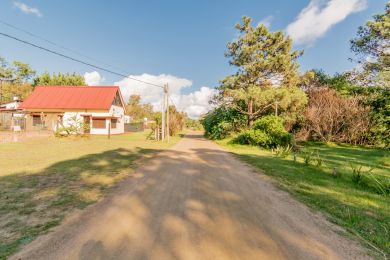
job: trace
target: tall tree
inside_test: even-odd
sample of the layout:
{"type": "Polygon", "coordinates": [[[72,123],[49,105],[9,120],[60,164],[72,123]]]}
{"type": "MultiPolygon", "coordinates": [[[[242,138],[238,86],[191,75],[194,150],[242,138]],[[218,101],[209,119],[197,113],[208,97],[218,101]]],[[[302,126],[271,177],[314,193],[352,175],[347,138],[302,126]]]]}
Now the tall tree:
{"type": "Polygon", "coordinates": [[[11,66],[3,57],[0,56],[0,80],[3,81],[14,82],[12,83],[22,84],[27,82],[35,75],[36,71],[31,68],[28,64],[18,61],[13,61],[11,66]]]}
{"type": "Polygon", "coordinates": [[[30,79],[35,75],[35,71],[28,64],[18,61],[14,61],[10,64],[4,58],[0,56],[0,103],[10,101],[15,96],[23,99],[32,92],[33,88],[30,83],[30,79]]]}
{"type": "Polygon", "coordinates": [[[145,118],[152,118],[153,116],[153,109],[152,105],[148,103],[144,104],[141,104],[141,99],[140,95],[131,95],[128,102],[127,107],[127,114],[131,116],[135,121],[141,121],[145,118]]]}
{"type": "Polygon", "coordinates": [[[272,32],[268,31],[267,27],[260,23],[257,27],[252,27],[251,22],[251,18],[243,16],[242,23],[237,23],[236,28],[239,32],[239,38],[227,44],[227,51],[225,55],[229,58],[230,65],[237,67],[237,72],[233,75],[231,75],[222,80],[219,88],[221,96],[228,100],[230,105],[247,116],[247,123],[249,127],[253,125],[254,120],[271,109],[277,114],[281,104],[286,108],[291,104],[298,104],[300,100],[306,103],[305,94],[301,92],[295,87],[298,80],[298,70],[297,58],[303,53],[298,51],[292,51],[292,40],[281,32],[272,32]]]}
{"type": "Polygon", "coordinates": [[[18,61],[14,61],[13,64],[13,72],[15,81],[13,81],[17,84],[23,84],[30,81],[32,78],[36,73],[36,71],[31,68],[28,64],[18,61]]]}
{"type": "Polygon", "coordinates": [[[33,80],[33,84],[34,86],[43,85],[60,85],[79,86],[86,85],[85,81],[83,76],[75,73],[60,73],[51,75],[47,72],[44,72],[33,80]]]}
{"type": "Polygon", "coordinates": [[[13,74],[13,70],[12,69],[9,65],[5,58],[4,58],[0,56],[0,80],[2,81],[10,79],[12,79],[13,74]]]}
{"type": "Polygon", "coordinates": [[[351,50],[355,52],[358,56],[358,61],[363,64],[364,71],[368,79],[368,82],[372,85],[378,85],[384,87],[390,88],[390,1],[386,4],[385,11],[383,14],[374,15],[373,20],[368,21],[364,26],[359,27],[357,34],[357,37],[351,40],[351,50]]]}

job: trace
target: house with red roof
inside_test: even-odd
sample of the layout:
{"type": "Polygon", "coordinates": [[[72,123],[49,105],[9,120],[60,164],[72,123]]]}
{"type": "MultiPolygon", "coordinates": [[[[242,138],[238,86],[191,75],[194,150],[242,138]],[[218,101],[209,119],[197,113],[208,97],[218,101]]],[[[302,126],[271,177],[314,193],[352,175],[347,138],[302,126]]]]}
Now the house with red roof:
{"type": "Polygon", "coordinates": [[[31,94],[22,103],[19,108],[25,111],[26,117],[25,130],[30,131],[44,129],[55,131],[60,128],[69,126],[75,123],[75,119],[87,126],[83,132],[94,135],[120,134],[124,133],[124,125],[125,105],[119,86],[37,86],[31,94]]]}

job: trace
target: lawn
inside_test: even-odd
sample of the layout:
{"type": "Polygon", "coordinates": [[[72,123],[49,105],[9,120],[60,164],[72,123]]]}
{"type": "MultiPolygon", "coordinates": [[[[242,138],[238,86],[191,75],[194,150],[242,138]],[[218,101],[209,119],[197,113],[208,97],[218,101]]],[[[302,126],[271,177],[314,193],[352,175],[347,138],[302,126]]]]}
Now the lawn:
{"type": "Polygon", "coordinates": [[[388,151],[343,145],[329,144],[306,144],[303,150],[314,151],[311,161],[308,165],[304,162],[304,156],[299,154],[295,156],[291,154],[284,158],[278,157],[270,151],[254,147],[231,144],[227,139],[217,142],[246,162],[261,170],[265,174],[270,176],[284,189],[291,193],[297,198],[311,207],[322,211],[333,222],[343,227],[360,240],[363,244],[377,252],[376,248],[390,256],[390,194],[384,195],[378,187],[376,180],[386,183],[390,189],[390,160],[388,151]],[[358,183],[352,181],[352,169],[350,162],[356,167],[362,165],[363,180],[358,183]],[[320,158],[322,166],[317,166],[317,151],[320,158]],[[334,172],[341,176],[333,177],[334,172]],[[369,168],[374,168],[369,174],[369,168]]]}
{"type": "Polygon", "coordinates": [[[116,183],[130,174],[137,164],[136,160],[147,154],[151,154],[166,148],[177,142],[181,138],[177,137],[171,138],[170,144],[146,140],[145,132],[116,136],[112,136],[109,141],[106,137],[100,136],[85,138],[43,138],[17,143],[0,144],[0,260],[13,253],[21,246],[30,242],[40,234],[47,232],[50,228],[59,224],[66,214],[76,209],[81,209],[99,200],[116,183]]]}

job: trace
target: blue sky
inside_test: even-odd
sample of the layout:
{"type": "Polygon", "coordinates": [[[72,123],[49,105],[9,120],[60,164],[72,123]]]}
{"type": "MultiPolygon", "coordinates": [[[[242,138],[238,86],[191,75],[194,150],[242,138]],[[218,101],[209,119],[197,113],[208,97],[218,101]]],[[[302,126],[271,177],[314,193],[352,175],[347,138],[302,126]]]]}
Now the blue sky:
{"type": "MultiPolygon", "coordinates": [[[[219,81],[233,71],[224,55],[226,43],[236,36],[234,25],[245,15],[252,17],[255,25],[262,21],[268,24],[271,31],[286,30],[296,42],[295,48],[305,50],[305,54],[299,61],[302,71],[313,68],[321,68],[330,73],[352,69],[355,65],[347,60],[354,55],[349,50],[349,41],[356,33],[358,26],[364,24],[373,14],[383,12],[387,0],[306,0],[240,1],[226,0],[204,1],[62,1],[58,0],[44,1],[22,0],[18,1],[2,0],[0,4],[0,19],[84,54],[124,69],[126,74],[158,82],[169,81],[173,86],[173,97],[185,111],[187,106],[193,106],[188,113],[198,114],[205,109],[205,95],[211,95],[213,87],[217,86],[219,81]]],[[[0,55],[10,60],[20,60],[28,63],[39,72],[77,72],[82,74],[96,70],[46,53],[6,38],[0,36],[0,55]]],[[[90,75],[97,84],[109,85],[115,83],[120,84],[126,95],[136,93],[141,94],[146,102],[151,102],[158,106],[157,93],[144,86],[101,71],[90,75]]],[[[88,61],[88,60],[0,24],[0,31],[70,55],[88,61]]]]}

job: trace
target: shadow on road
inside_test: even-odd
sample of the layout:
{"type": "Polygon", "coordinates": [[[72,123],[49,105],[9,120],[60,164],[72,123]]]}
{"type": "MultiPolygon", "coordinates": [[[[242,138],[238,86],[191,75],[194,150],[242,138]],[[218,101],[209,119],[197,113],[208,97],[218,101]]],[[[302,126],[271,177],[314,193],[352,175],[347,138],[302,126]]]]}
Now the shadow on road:
{"type": "MultiPolygon", "coordinates": [[[[175,149],[162,152],[158,157],[147,162],[130,178],[121,183],[110,196],[101,202],[89,208],[77,217],[48,236],[36,241],[21,254],[28,255],[34,258],[49,259],[74,258],[85,259],[258,259],[292,258],[296,259],[341,258],[348,255],[356,248],[334,234],[328,225],[323,223],[321,217],[311,214],[309,210],[290,199],[288,195],[275,189],[270,183],[262,180],[228,153],[207,142],[199,135],[187,135],[175,149]]],[[[106,170],[123,161],[113,157],[106,166],[106,170]]],[[[117,151],[124,155],[126,151],[117,151]]]]}

